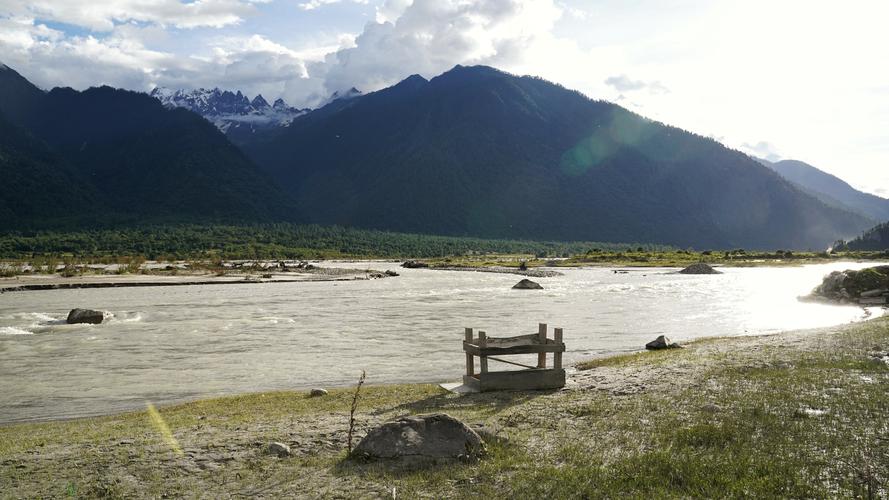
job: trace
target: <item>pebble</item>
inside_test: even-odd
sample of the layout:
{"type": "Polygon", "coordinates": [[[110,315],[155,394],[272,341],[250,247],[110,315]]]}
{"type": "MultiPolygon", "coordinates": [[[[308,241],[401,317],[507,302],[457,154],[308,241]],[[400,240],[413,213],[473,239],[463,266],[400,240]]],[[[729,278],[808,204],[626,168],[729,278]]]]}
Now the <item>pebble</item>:
{"type": "Polygon", "coordinates": [[[324,396],[328,394],[328,391],[324,389],[320,388],[315,388],[310,390],[310,397],[317,397],[324,396]]]}
{"type": "Polygon", "coordinates": [[[275,455],[281,458],[287,457],[291,455],[291,450],[289,446],[283,443],[277,442],[273,442],[268,445],[266,452],[270,455],[275,455]]]}

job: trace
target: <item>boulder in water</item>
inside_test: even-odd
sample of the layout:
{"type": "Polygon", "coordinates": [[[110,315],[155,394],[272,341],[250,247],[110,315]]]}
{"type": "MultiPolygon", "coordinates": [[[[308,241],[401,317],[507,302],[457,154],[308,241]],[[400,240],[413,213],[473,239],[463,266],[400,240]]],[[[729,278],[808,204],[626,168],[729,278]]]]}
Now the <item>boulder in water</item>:
{"type": "Polygon", "coordinates": [[[700,275],[709,274],[722,274],[721,272],[715,269],[709,265],[704,263],[697,263],[689,266],[679,272],[683,274],[696,274],[700,275]]]}
{"type": "Polygon", "coordinates": [[[484,444],[479,435],[464,423],[446,414],[407,416],[372,429],[358,444],[354,452],[356,456],[372,459],[395,459],[414,464],[418,463],[476,459],[484,453],[484,444]]]}
{"type": "Polygon", "coordinates": [[[645,347],[648,350],[655,350],[676,348],[680,348],[681,346],[663,335],[661,335],[654,340],[646,344],[645,347]]]}
{"type": "Polygon", "coordinates": [[[404,262],[401,267],[410,269],[423,268],[427,268],[430,266],[426,263],[418,261],[409,260],[405,262],[404,262]]]}
{"type": "Polygon", "coordinates": [[[70,311],[67,317],[66,322],[69,324],[80,324],[84,323],[91,324],[101,324],[107,316],[111,315],[103,311],[86,309],[75,308],[70,311]]]}
{"type": "Polygon", "coordinates": [[[514,289],[544,289],[540,284],[535,282],[528,279],[523,279],[512,287],[514,289]]]}

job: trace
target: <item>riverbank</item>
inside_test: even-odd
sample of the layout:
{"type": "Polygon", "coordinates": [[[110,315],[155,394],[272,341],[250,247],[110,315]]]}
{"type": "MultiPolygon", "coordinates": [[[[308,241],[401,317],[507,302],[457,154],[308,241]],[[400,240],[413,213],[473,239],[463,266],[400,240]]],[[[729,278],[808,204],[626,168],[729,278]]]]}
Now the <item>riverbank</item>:
{"type": "Polygon", "coordinates": [[[58,273],[48,274],[38,274],[32,273],[7,277],[0,277],[0,293],[42,290],[168,286],[275,283],[366,280],[388,277],[387,273],[370,269],[357,269],[313,266],[309,269],[301,269],[296,271],[257,267],[253,272],[221,268],[212,272],[203,269],[161,268],[145,268],[143,272],[118,274],[117,269],[96,268],[89,272],[66,276],[58,273]]]}
{"type": "Polygon", "coordinates": [[[711,339],[690,343],[686,349],[624,355],[581,363],[563,391],[452,395],[433,385],[365,386],[357,415],[359,439],[373,426],[400,415],[442,411],[487,429],[489,455],[478,463],[407,472],[387,465],[359,463],[344,459],[351,390],[343,389],[315,399],[296,391],[235,396],[161,408],[160,412],[182,449],[182,456],[173,452],[144,412],[81,420],[0,426],[0,489],[4,496],[167,496],[356,497],[440,498],[450,496],[537,497],[630,496],[746,496],[821,497],[887,494],[889,416],[889,319],[882,318],[859,324],[766,336],[711,339]],[[289,444],[294,456],[280,459],[262,453],[271,440],[289,444]]]}

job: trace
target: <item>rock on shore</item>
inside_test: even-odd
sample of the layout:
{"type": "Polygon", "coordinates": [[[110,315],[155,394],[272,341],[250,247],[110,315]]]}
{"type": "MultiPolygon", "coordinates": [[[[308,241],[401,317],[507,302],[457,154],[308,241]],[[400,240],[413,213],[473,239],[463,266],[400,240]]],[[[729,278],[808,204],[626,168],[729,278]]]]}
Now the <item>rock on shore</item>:
{"type": "Polygon", "coordinates": [[[809,298],[822,299],[843,303],[859,303],[863,305],[883,305],[889,302],[889,266],[878,266],[855,271],[856,270],[834,271],[824,277],[822,283],[814,289],[809,298]]]}
{"type": "Polygon", "coordinates": [[[354,452],[358,456],[371,459],[397,459],[413,464],[454,460],[466,460],[478,458],[484,451],[484,444],[479,435],[464,423],[444,413],[427,415],[407,416],[372,429],[358,444],[354,452]]]}

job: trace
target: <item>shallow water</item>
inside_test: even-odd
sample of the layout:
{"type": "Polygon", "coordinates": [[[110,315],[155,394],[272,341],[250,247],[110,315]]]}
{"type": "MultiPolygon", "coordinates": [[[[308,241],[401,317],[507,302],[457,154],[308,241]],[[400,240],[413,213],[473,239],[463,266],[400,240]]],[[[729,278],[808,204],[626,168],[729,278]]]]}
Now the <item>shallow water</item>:
{"type": "MultiPolygon", "coordinates": [[[[593,356],[636,350],[661,333],[680,341],[701,337],[754,334],[841,324],[866,318],[867,312],[857,306],[835,306],[799,302],[829,271],[874,265],[845,263],[788,268],[724,269],[724,275],[690,276],[672,273],[673,269],[645,269],[617,275],[607,268],[564,270],[565,276],[535,279],[545,287],[544,291],[511,290],[519,275],[401,269],[390,263],[373,263],[375,269],[397,269],[401,277],[366,281],[31,291],[0,295],[0,422],[92,415],[143,407],[146,402],[161,403],[239,392],[352,384],[365,369],[370,383],[459,380],[464,370],[463,327],[483,328],[492,337],[536,332],[538,322],[564,328],[568,363],[593,356]],[[116,316],[102,325],[66,325],[63,318],[74,306],[111,310],[116,316]]],[[[879,315],[883,309],[872,308],[867,313],[879,315]]]]}

